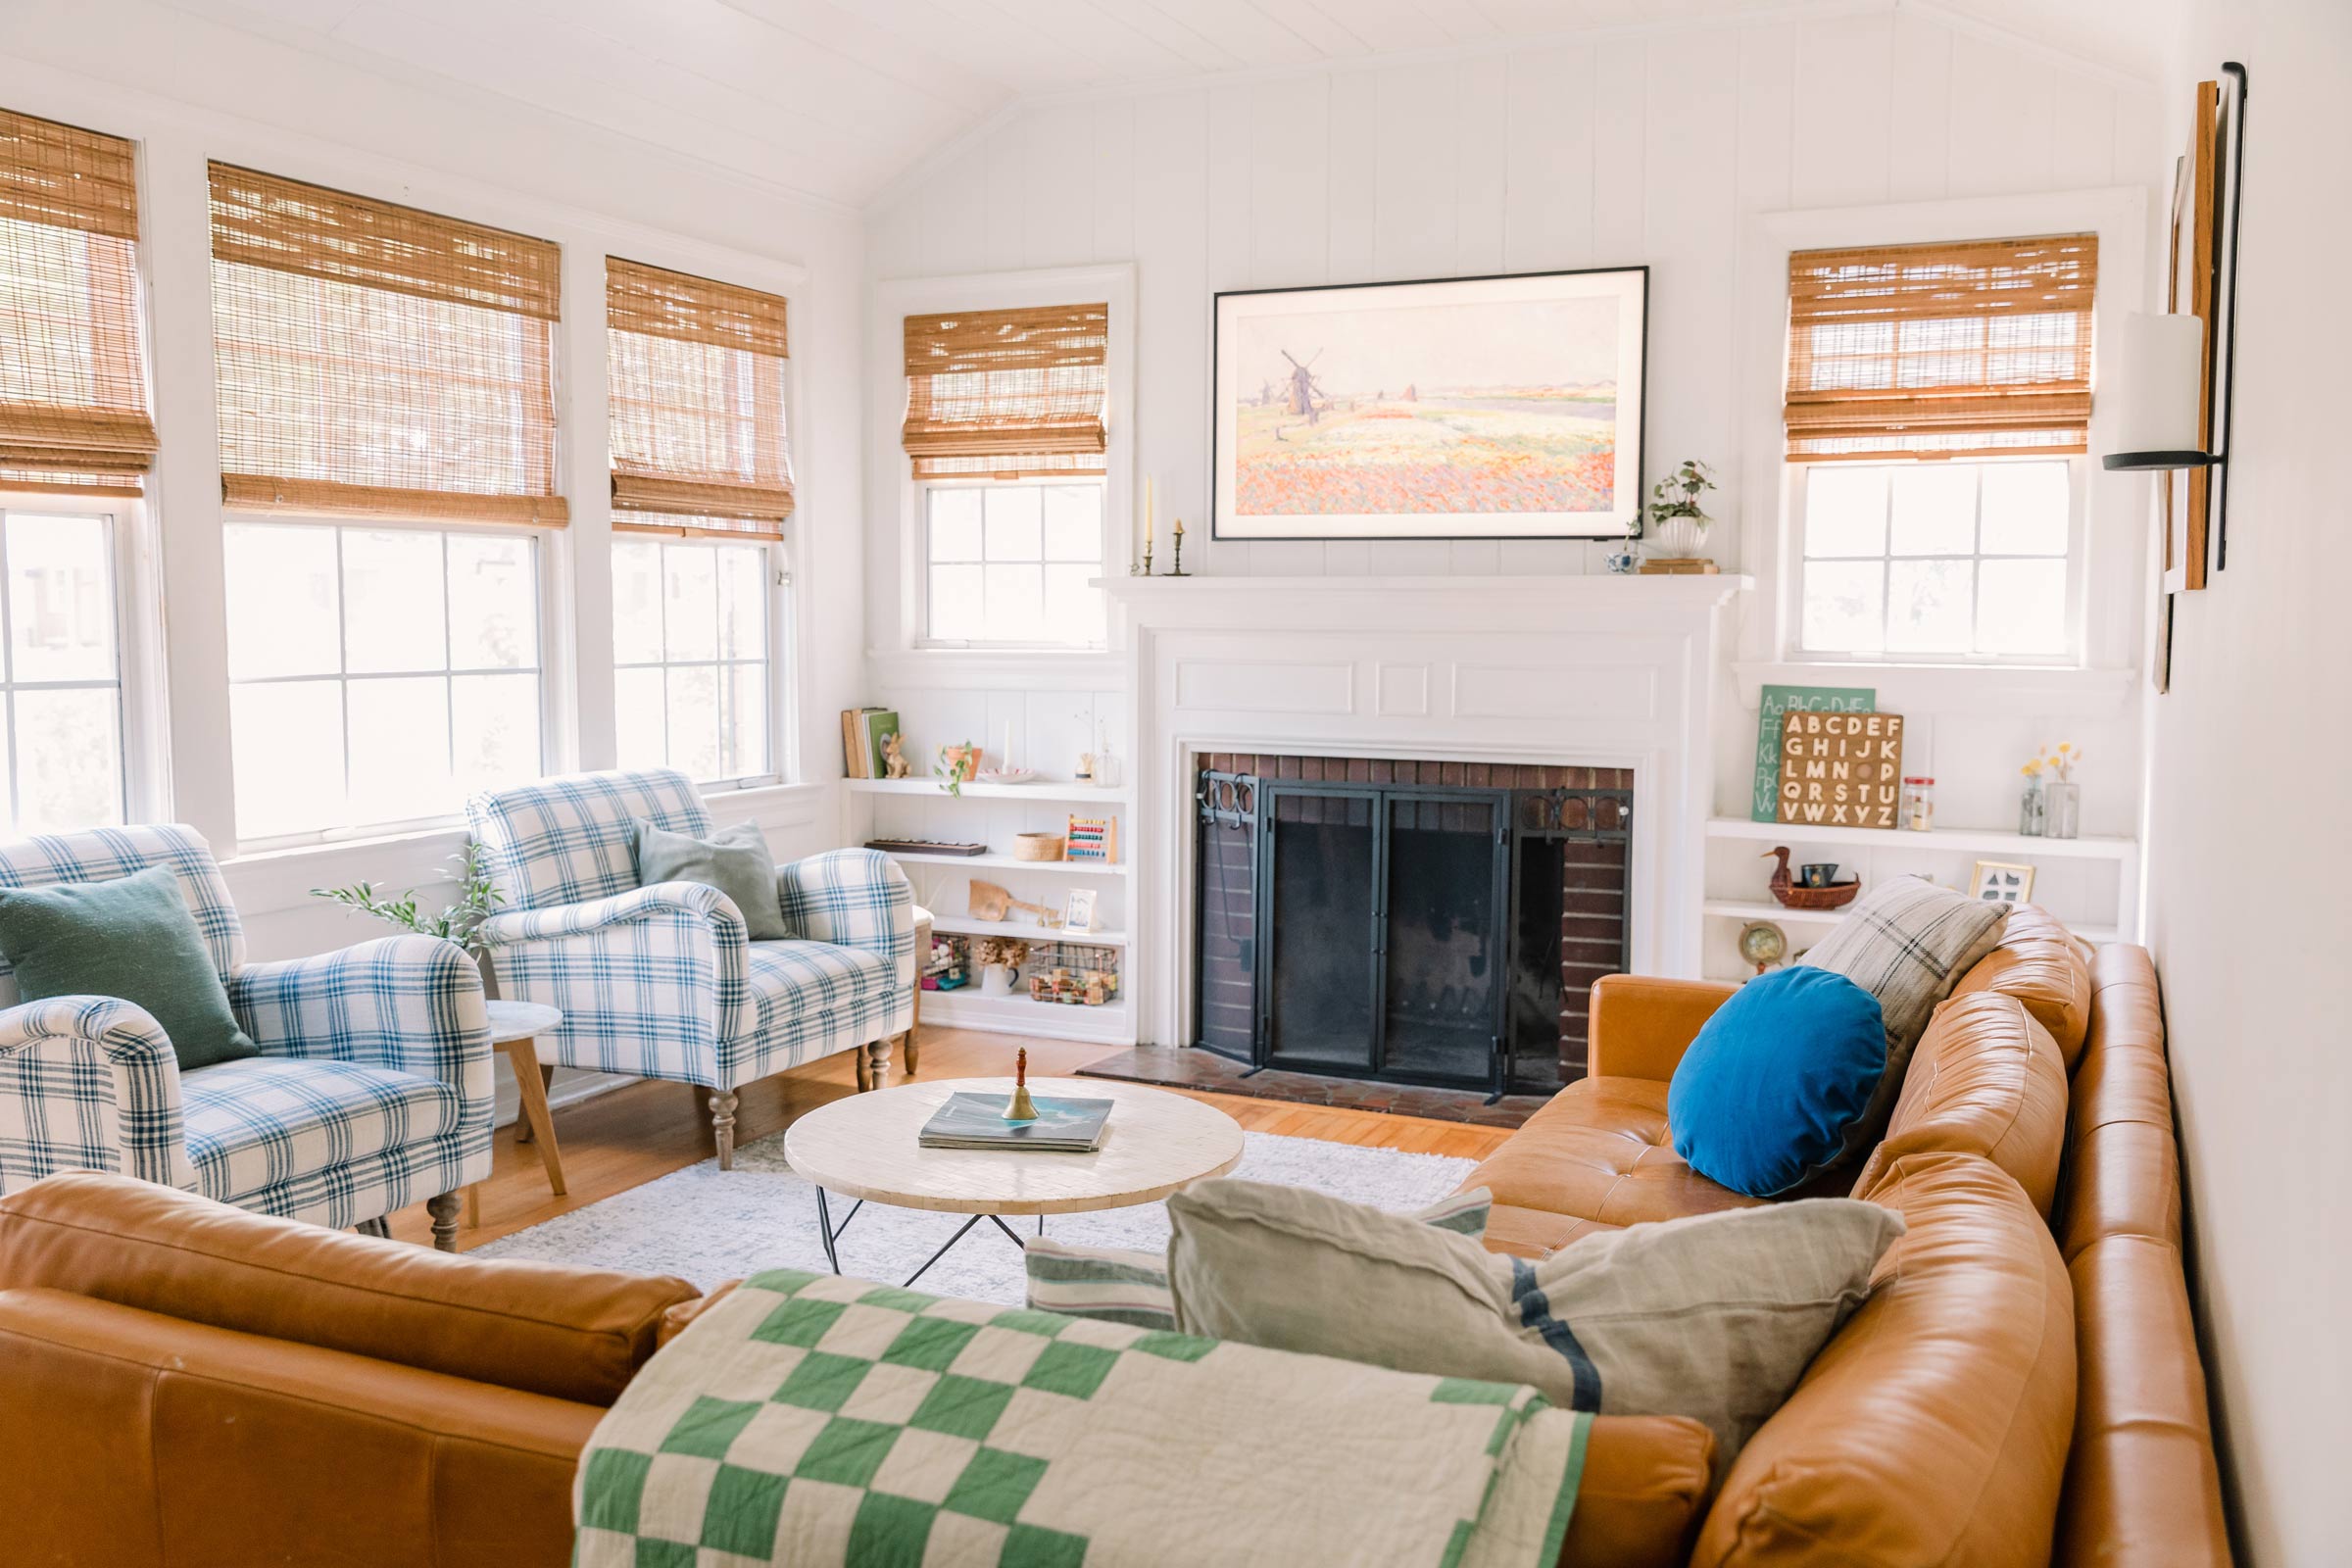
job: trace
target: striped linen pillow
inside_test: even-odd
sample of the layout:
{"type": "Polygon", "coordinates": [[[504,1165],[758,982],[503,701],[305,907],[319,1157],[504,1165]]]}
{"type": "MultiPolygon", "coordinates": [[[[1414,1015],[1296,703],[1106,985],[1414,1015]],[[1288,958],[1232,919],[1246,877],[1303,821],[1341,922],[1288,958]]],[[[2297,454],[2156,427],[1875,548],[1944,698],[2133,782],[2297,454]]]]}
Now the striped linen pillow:
{"type": "MultiPolygon", "coordinates": [[[[1037,1235],[1025,1241],[1028,1306],[1071,1316],[1098,1318],[1146,1328],[1174,1331],[1176,1321],[1164,1250],[1090,1247],[1037,1235]]],[[[1434,1228],[1459,1234],[1475,1241],[1484,1239],[1492,1204],[1492,1193],[1483,1187],[1460,1192],[1408,1216],[1434,1228]]]]}

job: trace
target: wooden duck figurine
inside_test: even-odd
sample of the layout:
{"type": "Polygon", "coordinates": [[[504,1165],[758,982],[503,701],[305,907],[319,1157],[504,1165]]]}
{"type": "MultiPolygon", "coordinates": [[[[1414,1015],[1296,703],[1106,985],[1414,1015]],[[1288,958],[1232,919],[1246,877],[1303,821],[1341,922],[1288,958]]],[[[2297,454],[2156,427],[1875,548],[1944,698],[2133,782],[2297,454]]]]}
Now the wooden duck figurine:
{"type": "Polygon", "coordinates": [[[1791,875],[1789,864],[1790,851],[1786,845],[1764,852],[1763,858],[1776,858],[1776,868],[1766,885],[1777,902],[1786,907],[1805,909],[1827,909],[1842,907],[1857,896],[1861,885],[1859,877],[1822,887],[1800,886],[1791,875]]]}

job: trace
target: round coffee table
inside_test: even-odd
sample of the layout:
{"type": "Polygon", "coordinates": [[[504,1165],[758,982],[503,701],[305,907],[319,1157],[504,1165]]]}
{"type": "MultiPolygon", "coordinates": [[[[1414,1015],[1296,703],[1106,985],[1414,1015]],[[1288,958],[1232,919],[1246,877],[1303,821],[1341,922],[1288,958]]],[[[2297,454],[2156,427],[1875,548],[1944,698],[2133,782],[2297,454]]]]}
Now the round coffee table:
{"type": "Polygon", "coordinates": [[[835,1273],[841,1272],[835,1244],[865,1201],[917,1209],[967,1213],[972,1217],[904,1283],[910,1285],[984,1217],[1021,1246],[1004,1215],[1037,1215],[1041,1235],[1045,1216],[1130,1206],[1157,1200],[1195,1181],[1223,1174],[1238,1164],[1244,1151],[1243,1131],[1231,1116],[1202,1102],[1166,1091],[1115,1081],[1033,1077],[1030,1092],[1041,1098],[1107,1099],[1114,1102],[1099,1149],[1085,1154],[1026,1150],[947,1150],[921,1148],[917,1134],[953,1093],[1010,1094],[1010,1078],[980,1078],[910,1084],[842,1099],[803,1115],[786,1131],[785,1155],[792,1170],[816,1187],[823,1249],[835,1273]],[[827,1190],[858,1200],[838,1228],[830,1222],[827,1190]]]}

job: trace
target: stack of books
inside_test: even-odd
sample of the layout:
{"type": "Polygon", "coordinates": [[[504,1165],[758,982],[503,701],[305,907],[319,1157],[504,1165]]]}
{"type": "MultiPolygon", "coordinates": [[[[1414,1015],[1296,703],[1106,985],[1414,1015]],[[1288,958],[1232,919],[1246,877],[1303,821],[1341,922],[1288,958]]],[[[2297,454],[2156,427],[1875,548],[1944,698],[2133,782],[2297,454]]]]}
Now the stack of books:
{"type": "Polygon", "coordinates": [[[1034,1098],[1037,1120],[1012,1123],[1004,1119],[1008,1095],[956,1092],[940,1108],[917,1136],[920,1147],[958,1150],[1014,1148],[1054,1152],[1088,1152],[1099,1147],[1113,1101],[1105,1099],[1034,1098]]]}
{"type": "Polygon", "coordinates": [[[843,710],[841,714],[845,777],[853,779],[872,779],[887,777],[882,743],[883,736],[900,732],[900,718],[895,710],[872,707],[843,710]]]}

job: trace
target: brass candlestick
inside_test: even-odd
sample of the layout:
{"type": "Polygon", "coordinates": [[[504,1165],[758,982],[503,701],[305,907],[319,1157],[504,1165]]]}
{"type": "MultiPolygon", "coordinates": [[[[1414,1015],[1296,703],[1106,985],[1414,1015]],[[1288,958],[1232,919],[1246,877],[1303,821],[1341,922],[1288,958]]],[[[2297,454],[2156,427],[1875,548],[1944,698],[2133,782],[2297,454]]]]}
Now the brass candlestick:
{"type": "Polygon", "coordinates": [[[1016,1084],[1003,1118],[1010,1122],[1025,1122],[1039,1119],[1036,1106],[1025,1085],[1026,1051],[1023,1047],[1016,1054],[1016,1084]]]}
{"type": "Polygon", "coordinates": [[[1131,567],[1131,574],[1138,574],[1148,576],[1152,574],[1152,542],[1148,537],[1143,554],[1141,568],[1131,567]]]}
{"type": "Polygon", "coordinates": [[[1178,578],[1189,574],[1182,569],[1181,557],[1184,534],[1180,518],[1173,534],[1173,563],[1171,572],[1167,574],[1178,578]]]}

